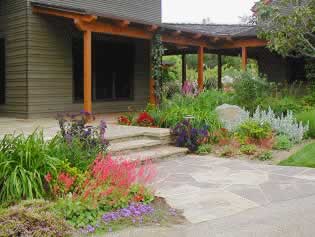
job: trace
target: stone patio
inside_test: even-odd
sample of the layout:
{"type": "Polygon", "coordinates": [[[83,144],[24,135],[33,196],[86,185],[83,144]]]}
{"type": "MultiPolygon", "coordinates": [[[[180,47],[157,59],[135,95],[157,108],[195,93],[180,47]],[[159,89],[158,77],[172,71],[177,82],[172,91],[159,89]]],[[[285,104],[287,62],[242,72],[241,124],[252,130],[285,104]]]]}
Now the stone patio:
{"type": "Polygon", "coordinates": [[[151,236],[224,236],[239,237],[254,236],[281,236],[285,237],[292,236],[299,237],[303,236],[307,237],[314,236],[315,226],[315,169],[273,166],[258,164],[246,161],[217,158],[210,156],[186,156],[177,159],[164,161],[157,165],[158,176],[154,184],[157,195],[165,198],[172,207],[183,211],[184,216],[191,224],[164,228],[148,228],[127,230],[112,236],[136,236],[140,237],[151,236]]]}

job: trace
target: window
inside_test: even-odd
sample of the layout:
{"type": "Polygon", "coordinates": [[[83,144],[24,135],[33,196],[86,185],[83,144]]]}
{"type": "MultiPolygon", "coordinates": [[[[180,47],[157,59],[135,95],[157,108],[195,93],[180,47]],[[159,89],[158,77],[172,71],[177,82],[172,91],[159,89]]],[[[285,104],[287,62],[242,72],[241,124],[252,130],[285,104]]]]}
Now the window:
{"type": "MultiPolygon", "coordinates": [[[[134,63],[134,56],[135,54],[133,41],[118,41],[112,40],[106,41],[97,39],[99,40],[93,40],[92,46],[93,44],[92,83],[92,93],[94,101],[119,100],[127,100],[132,99],[133,93],[134,63]]],[[[74,101],[82,101],[84,96],[83,77],[83,43],[82,39],[77,39],[73,41],[73,66],[74,88],[74,101]]]]}
{"type": "Polygon", "coordinates": [[[4,104],[5,102],[5,76],[6,72],[5,67],[5,40],[2,38],[0,38],[0,104],[4,104]]]}

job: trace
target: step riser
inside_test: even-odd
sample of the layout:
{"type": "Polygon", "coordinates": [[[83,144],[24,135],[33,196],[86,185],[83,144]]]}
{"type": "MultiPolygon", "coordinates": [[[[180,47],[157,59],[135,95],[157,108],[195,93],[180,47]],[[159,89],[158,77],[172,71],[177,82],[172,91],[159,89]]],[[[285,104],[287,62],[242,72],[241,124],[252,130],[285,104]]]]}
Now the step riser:
{"type": "Polygon", "coordinates": [[[110,144],[114,144],[122,142],[124,142],[132,140],[149,139],[160,141],[161,141],[161,144],[171,144],[172,142],[171,136],[166,136],[160,137],[156,136],[140,135],[135,135],[137,136],[132,136],[121,138],[119,138],[109,139],[110,144]]]}
{"type": "Polygon", "coordinates": [[[134,147],[132,148],[124,149],[117,151],[110,151],[111,154],[116,156],[117,155],[126,155],[131,152],[137,152],[144,151],[155,148],[165,145],[168,145],[166,144],[161,143],[157,144],[147,145],[143,147],[143,146],[134,147]]]}

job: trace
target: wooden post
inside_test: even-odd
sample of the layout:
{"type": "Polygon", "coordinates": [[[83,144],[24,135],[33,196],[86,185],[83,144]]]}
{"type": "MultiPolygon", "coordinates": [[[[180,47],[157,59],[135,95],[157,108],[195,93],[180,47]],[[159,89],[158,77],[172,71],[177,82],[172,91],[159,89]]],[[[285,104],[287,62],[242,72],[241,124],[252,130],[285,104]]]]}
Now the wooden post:
{"type": "Polygon", "coordinates": [[[198,52],[198,85],[199,91],[202,91],[204,87],[203,76],[204,78],[204,47],[200,46],[198,52]]]}
{"type": "Polygon", "coordinates": [[[245,71],[247,70],[247,60],[248,62],[247,53],[247,49],[246,47],[242,47],[242,70],[245,71]]]}
{"type": "Polygon", "coordinates": [[[187,78],[186,62],[186,54],[182,54],[182,86],[183,86],[187,78]]]}
{"type": "Polygon", "coordinates": [[[220,54],[218,54],[218,89],[221,90],[222,88],[222,55],[220,54]]]}
{"type": "Polygon", "coordinates": [[[92,113],[92,68],[91,66],[92,62],[92,35],[91,31],[84,31],[84,111],[87,112],[92,113]]]}

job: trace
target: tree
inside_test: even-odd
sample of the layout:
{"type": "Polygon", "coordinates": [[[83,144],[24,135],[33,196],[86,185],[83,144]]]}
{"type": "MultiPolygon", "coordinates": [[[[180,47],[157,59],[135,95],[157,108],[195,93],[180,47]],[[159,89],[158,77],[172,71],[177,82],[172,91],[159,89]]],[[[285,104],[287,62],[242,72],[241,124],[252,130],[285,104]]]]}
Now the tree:
{"type": "Polygon", "coordinates": [[[268,46],[270,49],[275,51],[283,56],[305,56],[311,58],[315,58],[315,0],[277,0],[270,3],[272,1],[262,1],[256,4],[255,9],[255,13],[257,20],[259,37],[260,37],[268,41],[268,46]]]}

